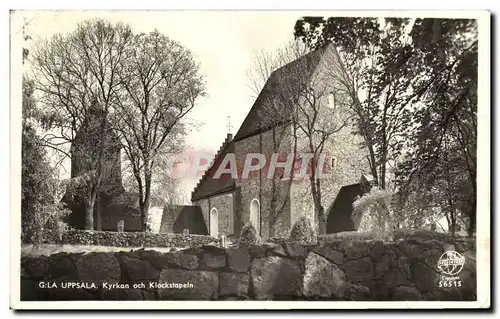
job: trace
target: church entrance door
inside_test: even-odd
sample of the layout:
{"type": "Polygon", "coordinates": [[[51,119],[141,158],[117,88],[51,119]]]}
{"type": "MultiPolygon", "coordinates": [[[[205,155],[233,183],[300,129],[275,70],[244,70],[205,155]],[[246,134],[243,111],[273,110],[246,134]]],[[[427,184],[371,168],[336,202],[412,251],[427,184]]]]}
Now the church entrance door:
{"type": "Polygon", "coordinates": [[[214,237],[218,237],[218,212],[216,208],[214,208],[211,210],[210,217],[210,236],[214,237]]]}

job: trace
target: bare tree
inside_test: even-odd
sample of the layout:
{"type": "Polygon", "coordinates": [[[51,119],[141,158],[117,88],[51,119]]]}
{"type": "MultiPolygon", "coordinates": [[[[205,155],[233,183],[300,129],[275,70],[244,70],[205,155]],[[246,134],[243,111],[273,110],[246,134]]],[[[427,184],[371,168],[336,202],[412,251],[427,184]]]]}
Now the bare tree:
{"type": "MultiPolygon", "coordinates": [[[[336,89],[334,85],[334,79],[330,78],[326,72],[315,72],[321,68],[321,63],[311,63],[310,59],[317,59],[313,56],[305,56],[280,76],[277,80],[279,96],[271,105],[275,113],[275,120],[281,120],[284,126],[291,130],[292,147],[294,154],[301,153],[311,153],[311,158],[307,160],[300,160],[300,166],[306,165],[309,184],[307,188],[311,197],[315,215],[320,233],[326,233],[326,217],[323,198],[323,190],[331,185],[327,184],[323,185],[321,175],[329,165],[322,161],[326,160],[323,153],[330,148],[337,134],[349,126],[352,118],[351,113],[346,111],[348,101],[336,89]],[[280,119],[279,114],[283,114],[280,119]]],[[[291,179],[293,180],[298,157],[294,156],[293,167],[291,179]]],[[[310,54],[320,54],[320,52],[314,52],[310,54]]]]}
{"type": "MultiPolygon", "coordinates": [[[[260,95],[263,90],[269,91],[273,90],[275,92],[270,97],[266,97],[259,115],[263,126],[270,127],[272,136],[272,152],[277,154],[284,145],[292,142],[292,151],[295,155],[297,143],[296,134],[297,128],[293,119],[296,114],[286,112],[291,102],[289,99],[293,98],[290,91],[286,89],[280,92],[277,88],[276,83],[289,80],[284,78],[278,74],[271,80],[271,74],[287,64],[301,57],[307,53],[307,49],[301,42],[292,40],[274,51],[259,50],[254,52],[251,61],[251,66],[247,71],[247,75],[249,82],[248,86],[256,96],[260,95]]],[[[277,176],[273,176],[271,180],[270,193],[270,205],[268,231],[270,237],[275,236],[275,226],[283,212],[286,205],[290,203],[290,192],[294,173],[293,169],[290,178],[289,182],[279,181],[277,176]]],[[[292,165],[295,164],[296,159],[294,157],[292,165]]]]}
{"type": "Polygon", "coordinates": [[[105,139],[105,134],[108,129],[106,118],[112,104],[116,103],[119,98],[120,76],[124,54],[132,38],[132,32],[128,26],[121,24],[113,25],[102,20],[91,20],[79,24],[76,30],[66,35],[60,34],[53,36],[50,40],[42,41],[32,54],[34,77],[44,112],[42,123],[49,130],[43,138],[46,146],[70,156],[67,151],[69,143],[72,143],[78,130],[86,120],[89,108],[93,106],[101,110],[104,115],[100,124],[94,131],[97,151],[86,162],[84,174],[86,178],[79,178],[78,181],[85,181],[85,192],[84,196],[85,208],[85,229],[93,229],[94,225],[93,216],[94,206],[99,190],[102,177],[105,139]]]}
{"type": "MultiPolygon", "coordinates": [[[[192,128],[183,121],[180,121],[172,130],[168,139],[165,140],[164,145],[157,154],[155,164],[153,169],[151,187],[152,198],[157,200],[155,203],[151,202],[152,205],[160,206],[169,205],[179,205],[189,203],[187,196],[183,196],[181,186],[182,180],[175,178],[171,163],[175,160],[175,156],[186,150],[185,139],[187,132],[192,128]]],[[[135,192],[137,188],[137,182],[133,172],[133,166],[126,153],[123,156],[123,182],[126,189],[130,192],[135,192]]]]}
{"type": "MultiPolygon", "coordinates": [[[[321,161],[325,160],[324,151],[328,149],[329,143],[335,139],[336,135],[349,126],[352,119],[350,112],[346,111],[345,103],[347,103],[343,96],[336,89],[333,79],[323,74],[313,75],[313,76],[308,86],[304,86],[297,91],[298,101],[295,106],[296,117],[297,119],[296,124],[298,128],[298,135],[304,142],[302,148],[312,155],[311,162],[302,164],[309,164],[309,178],[311,195],[313,200],[314,206],[315,217],[318,223],[319,233],[322,234],[326,233],[326,216],[322,198],[323,194],[322,178],[320,176],[329,164],[321,161]]],[[[304,72],[300,71],[294,75],[298,77],[304,72]]]]}
{"type": "MultiPolygon", "coordinates": [[[[274,53],[263,52],[254,59],[254,70],[251,79],[251,83],[255,89],[260,88],[263,79],[274,73],[262,89],[266,101],[260,117],[263,121],[262,125],[272,128],[273,146],[273,151],[277,152],[284,143],[292,143],[292,150],[295,156],[298,150],[313,154],[313,158],[308,161],[300,164],[309,166],[308,175],[309,190],[320,233],[326,233],[326,218],[322,198],[323,194],[322,190],[330,185],[323,185],[317,171],[317,165],[321,155],[330,145],[336,134],[349,125],[351,119],[350,112],[345,112],[349,107],[349,101],[340,89],[334,85],[336,80],[329,72],[325,72],[326,68],[322,63],[323,49],[304,55],[305,49],[293,42],[284,48],[274,53]],[[336,106],[331,104],[334,96],[336,106]],[[279,67],[288,64],[283,70],[279,67]]],[[[271,188],[271,206],[269,220],[269,232],[272,237],[274,225],[282,212],[285,205],[290,202],[290,190],[294,177],[295,169],[293,169],[287,191],[283,194],[280,190],[279,184],[273,177],[271,188]],[[279,202],[284,195],[283,201],[279,202]]],[[[296,167],[297,159],[294,155],[292,166],[296,167]]],[[[325,61],[325,63],[333,63],[336,61],[325,61]]]]}
{"type": "Polygon", "coordinates": [[[248,86],[256,98],[260,93],[272,72],[291,62],[308,53],[309,49],[300,41],[296,40],[292,40],[273,51],[262,50],[253,52],[251,59],[251,63],[250,67],[246,72],[248,79],[248,86]]]}
{"type": "Polygon", "coordinates": [[[143,230],[147,229],[148,212],[151,199],[151,193],[154,170],[160,159],[159,156],[170,138],[175,138],[173,131],[184,117],[195,105],[196,100],[204,94],[204,83],[199,73],[199,66],[194,60],[192,54],[178,43],[171,40],[157,31],[146,34],[139,34],[133,37],[133,45],[127,48],[126,59],[122,64],[123,72],[119,75],[124,89],[115,108],[113,123],[120,136],[126,154],[130,162],[133,174],[139,190],[139,201],[143,230]]]}

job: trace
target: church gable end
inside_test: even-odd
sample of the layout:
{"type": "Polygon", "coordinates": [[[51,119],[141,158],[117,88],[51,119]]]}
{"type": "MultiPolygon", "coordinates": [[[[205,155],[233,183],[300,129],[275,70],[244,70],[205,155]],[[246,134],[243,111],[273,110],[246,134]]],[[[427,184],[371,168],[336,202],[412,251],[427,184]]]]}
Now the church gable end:
{"type": "Polygon", "coordinates": [[[304,81],[307,82],[317,68],[325,49],[317,49],[287,64],[271,73],[271,74],[237,133],[234,140],[239,140],[269,129],[277,124],[281,124],[287,121],[285,108],[291,105],[287,100],[290,96],[286,93],[294,90],[294,86],[301,85],[304,81]],[[301,84],[297,81],[299,73],[301,84]],[[274,112],[277,115],[273,116],[274,112]]]}

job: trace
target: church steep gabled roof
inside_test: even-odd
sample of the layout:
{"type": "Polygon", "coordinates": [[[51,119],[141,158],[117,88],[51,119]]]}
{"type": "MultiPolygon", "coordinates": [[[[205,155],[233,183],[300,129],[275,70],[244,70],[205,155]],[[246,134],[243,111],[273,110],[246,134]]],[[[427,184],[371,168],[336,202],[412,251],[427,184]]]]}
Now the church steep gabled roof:
{"type": "Polygon", "coordinates": [[[221,175],[221,178],[217,179],[212,178],[226,154],[235,152],[235,141],[244,139],[253,135],[261,133],[268,130],[277,125],[285,123],[290,120],[286,107],[292,106],[293,101],[290,100],[293,95],[291,92],[296,92],[298,88],[304,85],[309,85],[312,77],[320,62],[327,47],[323,47],[312,51],[272,72],[267,81],[239,129],[234,138],[228,136],[216,155],[212,165],[204,174],[196,186],[191,195],[191,200],[193,201],[232,191],[235,187],[235,180],[228,176],[221,175]]]}
{"type": "Polygon", "coordinates": [[[292,92],[293,88],[309,82],[320,61],[326,48],[320,48],[309,53],[295,60],[272,72],[267,81],[242,124],[234,139],[239,140],[244,138],[267,130],[278,124],[280,124],[286,121],[286,107],[290,105],[287,101],[287,91],[292,92]],[[274,122],[270,120],[272,109],[277,112],[276,116],[278,120],[274,122]],[[276,101],[279,102],[278,110],[271,104],[276,101]]]}

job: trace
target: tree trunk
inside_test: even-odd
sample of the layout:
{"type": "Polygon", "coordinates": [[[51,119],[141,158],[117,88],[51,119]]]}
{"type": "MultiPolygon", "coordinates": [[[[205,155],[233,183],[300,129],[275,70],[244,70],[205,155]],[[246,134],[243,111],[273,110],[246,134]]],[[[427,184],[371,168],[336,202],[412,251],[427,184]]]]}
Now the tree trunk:
{"type": "MultiPolygon", "coordinates": [[[[295,174],[295,169],[297,149],[297,132],[296,124],[292,122],[292,131],[293,155],[292,166],[286,192],[284,195],[283,202],[278,206],[278,196],[276,189],[276,184],[273,177],[272,184],[273,195],[271,201],[271,211],[273,214],[269,219],[269,237],[275,236],[276,232],[275,225],[281,214],[284,211],[286,204],[291,214],[290,196],[291,188],[295,174]]],[[[286,125],[280,136],[280,141],[279,143],[275,141],[273,135],[273,140],[275,144],[275,152],[277,152],[277,147],[278,149],[284,134],[288,128],[286,125]]]]}
{"type": "Polygon", "coordinates": [[[315,204],[316,217],[318,221],[319,234],[326,234],[326,220],[323,207],[321,206],[323,205],[316,206],[315,204]]]}
{"type": "Polygon", "coordinates": [[[151,231],[148,226],[148,218],[151,196],[151,178],[152,176],[149,164],[146,165],[148,165],[145,169],[145,185],[144,199],[141,206],[141,212],[142,230],[143,232],[147,232],[151,231]]]}
{"type": "MultiPolygon", "coordinates": [[[[94,208],[101,183],[103,171],[104,159],[104,151],[106,139],[107,137],[105,133],[106,129],[107,118],[105,116],[102,120],[98,137],[100,139],[97,141],[99,149],[97,161],[96,176],[92,180],[92,184],[89,191],[90,193],[86,203],[85,204],[85,229],[90,230],[94,230],[94,208]]],[[[106,104],[105,110],[105,114],[107,114],[108,109],[109,105],[106,104]]]]}
{"type": "Polygon", "coordinates": [[[147,232],[148,230],[148,217],[149,203],[149,199],[145,201],[140,205],[141,223],[141,231],[143,232],[147,232]]]}
{"type": "Polygon", "coordinates": [[[100,199],[93,204],[96,206],[95,212],[96,210],[95,219],[95,230],[101,231],[102,229],[101,209],[100,199]],[[96,205],[97,203],[97,207],[96,205]]]}
{"type": "Polygon", "coordinates": [[[271,181],[272,184],[271,189],[271,195],[270,210],[268,220],[268,236],[273,238],[274,234],[274,230],[275,218],[278,213],[276,207],[276,200],[277,202],[276,193],[276,183],[273,175],[273,177],[271,181]]]}
{"type": "Polygon", "coordinates": [[[141,230],[142,232],[146,232],[150,231],[150,230],[148,226],[148,219],[150,202],[150,198],[149,194],[145,196],[144,200],[140,202],[140,206],[141,224],[141,230]]]}
{"type": "Polygon", "coordinates": [[[376,160],[375,153],[371,140],[368,140],[365,136],[365,142],[367,143],[367,147],[369,151],[369,153],[370,159],[369,164],[373,179],[377,186],[378,186],[378,176],[376,160]]]}
{"type": "Polygon", "coordinates": [[[469,238],[473,237],[474,233],[476,230],[476,199],[474,199],[471,208],[470,206],[469,217],[469,221],[467,229],[468,236],[469,238]]]}
{"type": "Polygon", "coordinates": [[[316,176],[317,172],[317,169],[321,170],[322,169],[317,167],[317,163],[318,155],[313,145],[312,137],[312,133],[309,131],[309,149],[313,156],[311,163],[311,172],[309,178],[310,180],[311,192],[313,199],[314,204],[315,218],[318,223],[318,230],[319,234],[326,234],[326,222],[324,214],[324,209],[321,202],[321,186],[320,179],[316,176]]]}
{"type": "Polygon", "coordinates": [[[450,212],[450,219],[449,232],[453,238],[454,236],[455,238],[456,225],[456,221],[453,215],[454,215],[453,212],[450,212]]]}
{"type": "Polygon", "coordinates": [[[379,178],[377,168],[377,163],[376,156],[374,148],[373,137],[369,127],[368,118],[369,117],[361,115],[365,112],[362,111],[363,107],[356,94],[352,94],[351,97],[353,100],[357,110],[356,111],[359,121],[358,127],[360,131],[361,135],[365,142],[369,152],[369,164],[373,179],[376,185],[379,186],[379,178]]]}
{"type": "Polygon", "coordinates": [[[271,196],[270,209],[268,219],[268,237],[271,238],[275,236],[275,221],[278,214],[278,212],[276,208],[276,200],[277,202],[276,193],[276,183],[275,178],[273,175],[271,182],[272,183],[271,190],[271,196]]]}
{"type": "Polygon", "coordinates": [[[468,237],[471,238],[472,238],[476,229],[476,215],[474,214],[472,215],[471,215],[469,219],[468,232],[468,237]]]}
{"type": "Polygon", "coordinates": [[[319,181],[316,180],[315,175],[315,169],[314,165],[316,165],[314,160],[311,171],[310,181],[311,185],[311,191],[314,203],[315,217],[318,223],[318,230],[319,234],[326,234],[326,222],[325,218],[324,209],[321,203],[321,191],[319,181]]]}
{"type": "Polygon", "coordinates": [[[455,235],[457,227],[456,218],[454,211],[451,212],[452,228],[452,237],[455,237],[455,235]]]}
{"type": "Polygon", "coordinates": [[[450,230],[451,221],[448,213],[445,213],[446,220],[448,225],[448,233],[450,230]]]}
{"type": "Polygon", "coordinates": [[[88,230],[93,230],[94,228],[94,215],[93,217],[94,211],[94,200],[91,199],[85,202],[85,229],[88,230]]]}
{"type": "MultiPolygon", "coordinates": [[[[269,220],[268,229],[268,237],[271,238],[275,236],[275,230],[274,223],[275,225],[274,216],[270,216],[269,220]]],[[[272,213],[272,210],[271,211],[272,213]]]]}
{"type": "MultiPolygon", "coordinates": [[[[275,217],[278,213],[276,209],[277,196],[275,175],[273,174],[271,181],[271,191],[270,210],[268,220],[268,236],[269,238],[274,237],[275,233],[274,225],[275,223],[275,217]]],[[[273,145],[273,149],[276,154],[277,149],[276,140],[276,131],[275,133],[276,128],[272,128],[273,145]]]]}

